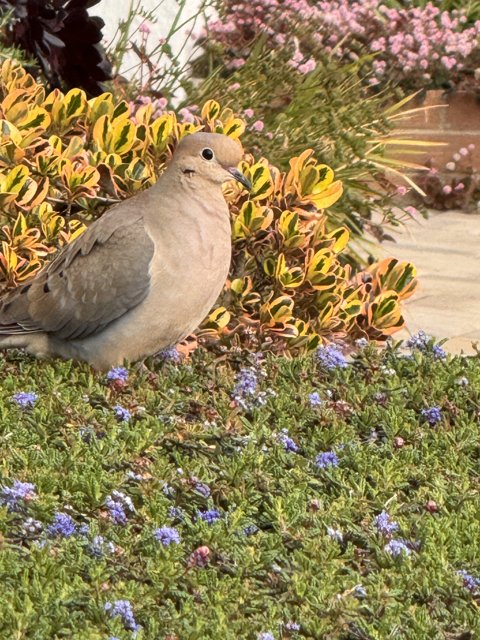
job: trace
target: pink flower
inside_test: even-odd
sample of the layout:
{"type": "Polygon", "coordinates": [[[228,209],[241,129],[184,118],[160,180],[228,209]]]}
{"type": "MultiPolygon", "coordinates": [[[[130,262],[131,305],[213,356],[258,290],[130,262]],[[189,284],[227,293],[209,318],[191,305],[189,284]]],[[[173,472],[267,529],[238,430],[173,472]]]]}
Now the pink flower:
{"type": "Polygon", "coordinates": [[[316,61],[312,58],[309,59],[309,60],[304,63],[299,65],[298,67],[298,71],[303,74],[305,74],[309,73],[315,69],[316,67],[316,61]]]}
{"type": "Polygon", "coordinates": [[[244,58],[236,58],[229,63],[228,67],[235,70],[240,68],[245,65],[246,62],[244,58]]]}
{"type": "Polygon", "coordinates": [[[465,187],[465,185],[461,182],[455,186],[455,191],[460,191],[464,189],[465,187]]]}
{"type": "Polygon", "coordinates": [[[412,206],[409,206],[405,207],[405,213],[406,211],[409,215],[414,216],[418,215],[419,213],[418,209],[412,206]]]}
{"type": "Polygon", "coordinates": [[[468,150],[471,152],[475,150],[475,144],[472,143],[468,145],[468,150]]]}
{"type": "Polygon", "coordinates": [[[254,113],[254,110],[250,108],[248,108],[244,110],[244,113],[245,117],[249,118],[253,117],[254,113]]]}
{"type": "Polygon", "coordinates": [[[467,148],[463,147],[459,149],[459,154],[462,156],[466,156],[468,155],[468,151],[467,148]]]}
{"type": "Polygon", "coordinates": [[[404,196],[407,192],[408,191],[406,187],[404,186],[398,186],[396,192],[399,196],[404,196]]]}
{"type": "Polygon", "coordinates": [[[252,131],[261,132],[264,130],[264,122],[261,120],[256,120],[251,126],[252,131]]]}
{"type": "Polygon", "coordinates": [[[194,121],[194,117],[192,113],[190,112],[188,108],[183,108],[179,110],[178,115],[183,119],[181,120],[185,123],[193,123],[194,121]]]}
{"type": "Polygon", "coordinates": [[[236,91],[241,88],[241,87],[240,83],[237,82],[232,84],[228,87],[229,92],[230,91],[236,91]]]}
{"type": "Polygon", "coordinates": [[[442,190],[444,194],[448,195],[452,193],[452,187],[449,185],[444,185],[442,190]]]}
{"type": "Polygon", "coordinates": [[[140,24],[139,29],[139,30],[141,33],[148,34],[151,32],[151,25],[148,21],[144,21],[140,24]]]}

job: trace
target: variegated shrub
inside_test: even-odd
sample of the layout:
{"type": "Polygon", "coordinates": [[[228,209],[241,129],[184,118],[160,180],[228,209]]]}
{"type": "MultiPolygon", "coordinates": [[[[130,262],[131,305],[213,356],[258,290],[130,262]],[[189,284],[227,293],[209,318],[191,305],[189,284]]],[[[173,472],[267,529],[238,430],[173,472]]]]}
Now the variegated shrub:
{"type": "MultiPolygon", "coordinates": [[[[415,267],[389,258],[355,275],[340,254],[350,239],[346,227],[331,229],[323,210],[338,200],[343,190],[330,168],[317,162],[309,150],[290,161],[290,170],[285,173],[269,165],[268,161],[248,156],[242,167],[254,186],[249,195],[232,183],[224,192],[230,205],[233,234],[233,258],[231,272],[217,309],[205,321],[200,333],[232,343],[295,349],[315,347],[322,338],[367,335],[381,340],[403,326],[400,304],[416,288],[415,267]]],[[[154,120],[151,105],[142,106],[133,114],[129,105],[107,93],[88,101],[83,91],[74,88],[65,95],[57,90],[47,94],[45,88],[12,61],[5,61],[0,69],[0,196],[2,240],[0,267],[4,287],[11,287],[33,275],[49,255],[82,232],[86,224],[100,215],[109,205],[153,183],[170,156],[178,138],[200,129],[221,132],[237,139],[246,126],[230,109],[223,109],[214,101],[207,102],[195,123],[180,123],[172,111],[154,120]]]]}

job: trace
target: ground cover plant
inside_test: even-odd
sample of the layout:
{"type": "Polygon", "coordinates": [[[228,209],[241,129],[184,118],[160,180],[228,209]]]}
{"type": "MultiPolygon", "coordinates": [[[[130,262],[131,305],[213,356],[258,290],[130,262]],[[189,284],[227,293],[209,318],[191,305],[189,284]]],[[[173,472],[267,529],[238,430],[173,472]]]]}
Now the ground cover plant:
{"type": "Polygon", "coordinates": [[[145,639],[299,639],[476,638],[480,632],[478,609],[480,567],[477,542],[480,534],[478,442],[480,359],[446,357],[441,347],[419,334],[404,354],[393,344],[381,353],[361,341],[349,363],[337,346],[324,347],[308,357],[292,359],[241,353],[216,358],[199,350],[190,360],[179,362],[172,350],[143,370],[118,368],[98,375],[86,366],[57,361],[43,364],[12,352],[0,361],[1,458],[0,463],[0,605],[2,638],[145,639]]]}

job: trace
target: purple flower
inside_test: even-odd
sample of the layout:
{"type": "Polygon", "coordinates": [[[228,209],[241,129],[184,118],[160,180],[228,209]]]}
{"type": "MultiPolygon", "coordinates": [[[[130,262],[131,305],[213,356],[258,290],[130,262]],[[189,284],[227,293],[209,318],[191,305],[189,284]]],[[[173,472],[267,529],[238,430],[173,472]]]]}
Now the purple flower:
{"type": "Polygon", "coordinates": [[[33,407],[38,398],[37,394],[33,392],[19,392],[12,396],[13,401],[21,408],[28,408],[33,407]]]}
{"type": "Polygon", "coordinates": [[[115,490],[105,500],[105,505],[108,509],[111,520],[116,524],[125,525],[128,519],[127,512],[134,513],[135,509],[131,499],[123,493],[115,490]]]}
{"type": "Polygon", "coordinates": [[[180,544],[180,535],[177,529],[166,526],[155,529],[153,536],[164,546],[168,546],[171,544],[180,544]]]}
{"type": "Polygon", "coordinates": [[[423,353],[427,353],[430,349],[431,345],[431,352],[435,359],[444,359],[447,357],[445,351],[440,345],[436,344],[430,345],[433,341],[432,338],[423,331],[419,331],[418,333],[414,335],[407,341],[406,345],[413,351],[419,351],[423,353]]]}
{"type": "Polygon", "coordinates": [[[435,344],[432,348],[433,355],[435,359],[446,359],[447,355],[443,348],[438,344],[435,344]]]}
{"type": "Polygon", "coordinates": [[[317,392],[313,392],[309,394],[309,400],[310,404],[312,407],[321,405],[323,402],[320,398],[319,393],[317,392]]]}
{"type": "Polygon", "coordinates": [[[463,579],[463,587],[469,591],[473,593],[480,589],[480,579],[475,577],[470,574],[465,570],[460,570],[456,573],[463,579]]]}
{"type": "Polygon", "coordinates": [[[286,452],[290,452],[294,453],[298,452],[299,448],[293,439],[288,435],[288,430],[284,428],[280,434],[279,433],[278,440],[283,446],[286,452]]]}
{"type": "Polygon", "coordinates": [[[203,497],[208,498],[211,494],[211,492],[210,488],[206,484],[199,481],[195,481],[195,491],[196,491],[202,495],[203,497]]]}
{"type": "Polygon", "coordinates": [[[321,366],[328,370],[333,370],[339,368],[346,368],[348,365],[344,356],[339,347],[333,344],[319,347],[316,352],[316,356],[321,366]]]}
{"type": "Polygon", "coordinates": [[[406,346],[413,350],[425,351],[428,347],[428,344],[431,339],[431,337],[421,330],[416,334],[412,335],[410,339],[406,342],[406,346]]]}
{"type": "Polygon", "coordinates": [[[20,501],[29,501],[36,498],[36,489],[35,485],[31,483],[27,483],[15,480],[12,486],[10,487],[3,486],[0,491],[0,505],[5,505],[9,511],[15,511],[19,510],[21,506],[20,501]]]}
{"type": "Polygon", "coordinates": [[[113,409],[118,420],[122,421],[123,422],[127,422],[129,421],[131,417],[131,412],[126,409],[120,406],[121,405],[116,405],[113,409]]]}
{"type": "Polygon", "coordinates": [[[301,627],[302,626],[298,623],[293,621],[288,621],[290,622],[285,623],[284,628],[290,631],[299,631],[301,627]]]}
{"type": "Polygon", "coordinates": [[[136,631],[141,627],[136,622],[131,603],[127,600],[117,600],[112,603],[108,601],[105,605],[105,611],[109,613],[110,617],[120,617],[126,630],[136,631]]]}
{"type": "Polygon", "coordinates": [[[181,359],[181,355],[175,346],[167,348],[162,350],[158,353],[156,357],[165,362],[178,363],[181,359]]]}
{"type": "Polygon", "coordinates": [[[243,529],[243,534],[248,537],[249,536],[256,534],[259,530],[259,529],[256,524],[252,524],[245,526],[243,529]]]}
{"type": "Polygon", "coordinates": [[[168,511],[169,515],[172,519],[176,519],[180,521],[183,521],[185,517],[183,511],[180,507],[170,506],[168,511]]]}
{"type": "Polygon", "coordinates": [[[270,632],[263,632],[259,634],[258,633],[257,640],[275,640],[274,635],[270,632]]]}
{"type": "Polygon", "coordinates": [[[337,467],[339,463],[337,455],[332,451],[326,451],[328,452],[323,452],[317,455],[315,460],[316,466],[323,469],[330,467],[337,467]]]}
{"type": "Polygon", "coordinates": [[[55,537],[62,537],[67,538],[72,536],[77,533],[77,527],[75,523],[72,518],[68,514],[57,512],[54,516],[53,523],[47,528],[47,532],[50,536],[55,537]]]}
{"type": "Polygon", "coordinates": [[[374,522],[375,525],[380,534],[384,536],[391,536],[399,527],[397,522],[393,521],[388,513],[383,510],[380,514],[375,517],[374,522]]]}
{"type": "Polygon", "coordinates": [[[392,540],[384,546],[384,551],[395,558],[400,556],[403,554],[408,555],[412,554],[409,548],[403,541],[399,540],[392,540]]]}
{"type": "Polygon", "coordinates": [[[88,552],[94,557],[99,559],[103,557],[108,553],[110,554],[115,552],[116,548],[112,542],[106,541],[104,537],[99,535],[93,537],[92,541],[87,547],[88,552]]]}
{"type": "Polygon", "coordinates": [[[211,524],[222,517],[219,511],[215,509],[210,509],[206,511],[197,511],[197,517],[198,517],[205,522],[209,524],[211,524]]]}
{"type": "Polygon", "coordinates": [[[430,408],[424,409],[421,412],[422,417],[432,426],[442,421],[442,416],[441,407],[435,406],[430,408]]]}
{"type": "Polygon", "coordinates": [[[262,371],[258,371],[253,367],[245,367],[240,370],[236,377],[236,383],[232,392],[232,397],[236,404],[242,409],[246,411],[251,411],[254,407],[263,406],[266,404],[268,396],[274,396],[275,392],[270,389],[263,391],[258,391],[259,379],[259,375],[263,376],[265,375],[262,371]]]}
{"type": "Polygon", "coordinates": [[[107,380],[116,381],[127,382],[129,377],[129,371],[124,367],[114,367],[106,374],[107,380]]]}

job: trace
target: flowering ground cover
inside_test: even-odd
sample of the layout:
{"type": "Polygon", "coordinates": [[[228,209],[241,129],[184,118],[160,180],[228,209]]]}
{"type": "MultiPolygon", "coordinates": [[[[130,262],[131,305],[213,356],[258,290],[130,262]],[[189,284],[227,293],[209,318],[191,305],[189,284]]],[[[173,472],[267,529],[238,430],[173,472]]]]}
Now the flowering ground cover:
{"type": "Polygon", "coordinates": [[[307,357],[294,359],[236,353],[217,357],[197,351],[187,362],[169,355],[142,370],[117,368],[105,375],[69,362],[39,363],[14,353],[0,361],[0,532],[0,638],[103,640],[117,639],[296,639],[479,638],[480,537],[479,462],[480,358],[447,358],[440,347],[421,334],[402,353],[394,342],[381,352],[360,342],[347,362],[339,348],[326,347],[307,357]]]}

